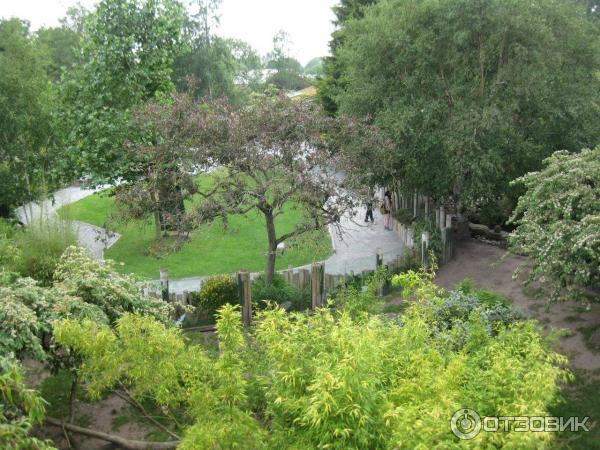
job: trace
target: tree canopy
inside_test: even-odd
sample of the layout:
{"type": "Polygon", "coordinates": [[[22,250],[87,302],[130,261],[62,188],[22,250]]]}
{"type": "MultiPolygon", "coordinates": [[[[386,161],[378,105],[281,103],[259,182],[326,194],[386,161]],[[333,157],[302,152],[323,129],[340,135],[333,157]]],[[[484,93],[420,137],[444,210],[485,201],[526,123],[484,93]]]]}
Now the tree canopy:
{"type": "Polygon", "coordinates": [[[35,44],[34,38],[30,33],[27,24],[17,19],[0,20],[0,121],[2,128],[0,135],[0,216],[7,217],[12,213],[13,208],[34,199],[52,187],[53,174],[52,161],[55,156],[52,149],[53,133],[51,126],[51,114],[52,90],[44,68],[45,59],[43,53],[35,44]]]}
{"type": "Polygon", "coordinates": [[[130,108],[174,88],[171,78],[173,61],[180,48],[182,35],[183,7],[177,2],[162,0],[124,0],[102,0],[95,11],[86,18],[83,33],[82,53],[83,63],[63,87],[63,99],[64,109],[61,118],[66,141],[70,146],[73,163],[97,182],[116,180],[129,169],[129,162],[123,158],[123,144],[128,134],[127,128],[130,108]]]}
{"type": "Polygon", "coordinates": [[[597,123],[600,117],[598,29],[587,19],[584,9],[569,0],[543,0],[536,2],[509,0],[383,0],[366,10],[365,18],[348,23],[337,54],[344,68],[341,77],[344,87],[334,95],[342,113],[370,117],[391,135],[396,144],[394,167],[379,167],[381,173],[402,183],[406,189],[418,191],[460,208],[500,197],[508,190],[509,181],[539,166],[543,158],[558,149],[574,150],[593,145],[600,139],[597,123]]]}

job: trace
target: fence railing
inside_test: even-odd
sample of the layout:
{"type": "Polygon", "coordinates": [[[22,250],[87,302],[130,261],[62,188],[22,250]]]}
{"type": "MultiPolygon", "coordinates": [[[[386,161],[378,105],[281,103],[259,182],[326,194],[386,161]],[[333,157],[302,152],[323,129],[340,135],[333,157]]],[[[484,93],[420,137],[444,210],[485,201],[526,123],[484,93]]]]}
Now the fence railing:
{"type": "MultiPolygon", "coordinates": [[[[351,271],[346,274],[327,274],[324,262],[314,263],[309,267],[291,268],[279,272],[287,283],[301,290],[310,289],[311,297],[311,310],[315,310],[323,306],[326,299],[342,286],[352,283],[364,286],[369,282],[377,269],[384,267],[388,273],[398,273],[408,269],[406,256],[397,255],[393,258],[387,258],[387,262],[384,262],[384,253],[380,251],[372,257],[373,269],[363,270],[357,273],[351,271]]],[[[167,269],[161,269],[159,286],[154,290],[145,290],[146,295],[156,298],[160,298],[175,305],[175,315],[180,316],[187,305],[193,304],[193,296],[198,294],[191,292],[173,293],[169,291],[169,278],[167,269]]],[[[247,326],[252,322],[252,279],[258,274],[252,274],[242,269],[235,276],[238,286],[238,301],[241,306],[243,323],[247,326]]],[[[384,286],[380,285],[377,290],[379,297],[384,295],[384,286]]],[[[207,326],[205,330],[210,331],[215,327],[207,326]]]]}

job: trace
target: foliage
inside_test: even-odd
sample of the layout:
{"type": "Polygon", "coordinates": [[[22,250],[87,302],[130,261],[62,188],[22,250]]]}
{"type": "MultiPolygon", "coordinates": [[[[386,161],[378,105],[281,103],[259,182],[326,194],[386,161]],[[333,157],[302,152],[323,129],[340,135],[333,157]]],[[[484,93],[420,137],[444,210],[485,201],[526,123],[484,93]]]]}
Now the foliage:
{"type": "Polygon", "coordinates": [[[71,164],[92,177],[92,181],[98,183],[115,180],[125,176],[136,162],[128,160],[122,149],[126,138],[131,138],[131,131],[128,127],[130,109],[144,101],[154,98],[157,94],[170,92],[173,88],[171,79],[172,63],[180,47],[183,16],[183,8],[179,2],[163,0],[102,0],[84,22],[82,44],[82,64],[73,71],[62,86],[62,110],[58,121],[63,125],[62,132],[70,147],[71,164]]]}
{"type": "Polygon", "coordinates": [[[52,187],[57,175],[52,169],[53,162],[58,153],[49,150],[53,137],[50,127],[51,122],[50,109],[52,94],[44,69],[42,52],[37,48],[26,23],[16,19],[5,20],[0,19],[0,93],[0,122],[2,126],[0,137],[0,217],[10,217],[14,208],[29,201],[36,199],[52,187]]]}
{"type": "Polygon", "coordinates": [[[415,248],[417,248],[420,255],[422,244],[422,233],[427,232],[429,236],[429,251],[432,252],[435,257],[439,258],[442,253],[442,246],[441,233],[439,229],[429,217],[420,217],[415,220],[411,226],[412,232],[413,232],[415,248]]]}
{"type": "Polygon", "coordinates": [[[289,302],[289,310],[296,311],[307,311],[311,306],[311,294],[309,286],[301,290],[293,285],[286,283],[285,279],[280,274],[275,274],[271,284],[267,283],[264,275],[261,275],[254,280],[252,284],[252,297],[253,301],[259,309],[265,307],[267,302],[274,302],[280,306],[289,302]]]}
{"type": "Polygon", "coordinates": [[[344,86],[334,97],[344,114],[370,117],[392,137],[396,145],[395,162],[389,166],[364,158],[358,159],[357,168],[377,166],[384,183],[391,178],[402,180],[404,187],[450,203],[459,209],[500,197],[508,190],[509,182],[529,171],[538,169],[543,159],[553,151],[561,149],[577,150],[598,143],[599,93],[597,71],[599,65],[598,30],[573,0],[544,0],[525,3],[519,0],[474,1],[470,0],[381,0],[365,10],[364,18],[350,22],[345,26],[343,42],[336,52],[343,69],[340,77],[344,86]]]}
{"type": "Polygon", "coordinates": [[[596,290],[600,287],[600,206],[598,199],[600,192],[600,145],[592,150],[586,149],[576,155],[563,151],[557,152],[545,161],[545,166],[541,171],[527,174],[515,182],[525,184],[526,193],[521,197],[511,220],[517,227],[510,237],[509,242],[513,250],[527,254],[533,262],[533,268],[527,282],[538,280],[545,287],[549,287],[552,300],[559,298],[589,298],[597,296],[596,290]]]}
{"type": "Polygon", "coordinates": [[[151,316],[162,322],[169,322],[171,307],[161,300],[145,296],[141,291],[140,285],[132,275],[120,275],[115,271],[113,262],[109,260],[103,262],[90,258],[85,249],[78,247],[69,247],[63,255],[55,273],[55,285],[63,292],[71,296],[80,298],[87,303],[99,306],[113,324],[119,317],[128,312],[151,316]]]}
{"type": "Polygon", "coordinates": [[[266,67],[277,71],[267,79],[266,83],[275,85],[278,89],[290,91],[303,89],[308,86],[308,82],[304,77],[304,70],[299,61],[292,57],[290,49],[291,45],[289,34],[281,29],[273,38],[273,48],[266,58],[266,67]]]}
{"type": "Polygon", "coordinates": [[[0,447],[7,450],[24,450],[28,449],[45,450],[55,450],[51,443],[30,436],[30,431],[33,425],[43,422],[45,414],[45,404],[36,391],[27,388],[23,378],[22,370],[17,362],[7,357],[0,355],[0,447]]]}
{"type": "Polygon", "coordinates": [[[43,286],[51,286],[55,270],[61,256],[69,246],[76,245],[77,240],[71,223],[57,220],[49,220],[31,224],[14,237],[14,244],[18,251],[18,257],[11,267],[14,271],[18,272],[24,277],[30,277],[36,280],[43,286]]]}
{"type": "MultiPolygon", "coordinates": [[[[207,222],[223,218],[230,214],[243,214],[253,211],[264,215],[268,240],[266,272],[267,283],[272,282],[277,254],[277,246],[289,239],[338,223],[343,214],[355,203],[346,186],[351,185],[352,173],[347,174],[345,181],[335,174],[340,165],[342,144],[335,137],[351,127],[344,122],[325,118],[316,104],[307,99],[293,100],[282,94],[258,96],[252,105],[231,111],[226,108],[218,114],[220,121],[216,123],[217,131],[223,137],[216,140],[214,147],[208,148],[200,161],[206,166],[219,165],[221,170],[215,173],[213,186],[200,192],[204,200],[197,209],[199,219],[207,222]],[[282,234],[275,228],[275,219],[293,204],[301,212],[306,221],[299,224],[291,231],[282,234]]],[[[359,146],[364,142],[357,139],[354,145],[359,146]]],[[[353,125],[355,129],[362,129],[358,123],[353,125]]],[[[352,136],[359,136],[356,131],[352,136]]]]}
{"type": "Polygon", "coordinates": [[[329,114],[334,115],[338,109],[338,103],[337,96],[345,87],[342,76],[345,71],[344,62],[339,58],[338,51],[345,39],[347,24],[354,20],[359,20],[363,18],[367,7],[377,2],[377,0],[342,0],[332,8],[336,18],[334,22],[336,29],[332,34],[332,38],[329,44],[331,56],[324,58],[323,62],[322,75],[318,82],[318,92],[319,98],[325,110],[329,114]]]}
{"type": "Polygon", "coordinates": [[[157,401],[168,420],[175,409],[184,412],[176,419],[183,432],[182,448],[212,448],[218,440],[221,448],[305,449],[314,448],[348,449],[354,448],[553,448],[553,433],[481,433],[471,441],[460,441],[450,432],[449,417],[460,408],[469,406],[485,416],[545,415],[558,396],[558,384],[567,378],[567,372],[561,368],[566,359],[550,351],[535,324],[506,315],[506,322],[482,314],[493,309],[462,290],[448,295],[431,284],[429,272],[410,273],[402,280],[416,297],[399,322],[363,312],[354,316],[347,307],[319,309],[315,314],[287,313],[275,307],[259,313],[246,339],[242,331],[239,308],[227,304],[220,310],[217,326],[220,352],[210,354],[194,344],[187,347],[180,331],[160,324],[147,317],[127,315],[119,319],[115,330],[91,322],[63,321],[54,325],[58,342],[75,349],[86,360],[80,372],[95,396],[121,382],[130,387],[136,398],[149,397],[157,401]],[[447,332],[432,332],[432,321],[439,317],[450,329],[462,320],[461,339],[447,346],[447,332]]]}
{"type": "Polygon", "coordinates": [[[118,185],[115,189],[115,197],[121,219],[146,219],[153,214],[154,218],[156,241],[160,240],[163,232],[176,231],[179,238],[185,237],[192,227],[191,218],[186,214],[184,201],[188,200],[198,191],[193,174],[195,169],[197,146],[206,145],[211,136],[207,130],[214,131],[207,122],[211,116],[205,109],[209,106],[196,103],[190,96],[182,94],[175,94],[158,101],[150,100],[132,112],[131,126],[139,132],[138,138],[127,142],[125,146],[127,158],[133,165],[126,175],[128,182],[118,185]]]}
{"type": "Polygon", "coordinates": [[[202,282],[201,288],[197,298],[197,302],[194,306],[198,307],[202,312],[211,316],[215,315],[218,309],[227,304],[239,304],[239,296],[237,283],[234,278],[228,275],[216,275],[209,278],[202,282]]]}

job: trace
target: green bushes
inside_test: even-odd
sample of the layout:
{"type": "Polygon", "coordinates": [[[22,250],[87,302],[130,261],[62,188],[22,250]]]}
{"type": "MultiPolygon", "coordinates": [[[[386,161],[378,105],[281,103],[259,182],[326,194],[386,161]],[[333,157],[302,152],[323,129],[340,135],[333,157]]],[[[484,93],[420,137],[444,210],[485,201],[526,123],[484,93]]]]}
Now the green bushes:
{"type": "Polygon", "coordinates": [[[234,278],[228,275],[217,275],[209,278],[203,282],[199,293],[192,297],[193,306],[197,307],[201,312],[207,315],[211,318],[215,315],[216,311],[225,304],[239,304],[239,296],[237,283],[234,278]]]}
{"type": "Polygon", "coordinates": [[[63,252],[71,245],[76,245],[76,237],[70,223],[61,221],[40,221],[29,226],[19,231],[5,222],[0,223],[0,263],[5,269],[17,272],[24,277],[30,277],[36,280],[43,286],[51,286],[57,265],[63,252]]]}
{"type": "Polygon", "coordinates": [[[265,307],[265,301],[272,301],[280,305],[287,303],[290,305],[289,310],[296,311],[305,311],[311,307],[311,293],[309,287],[301,289],[287,283],[281,275],[275,274],[271,285],[266,284],[264,276],[261,275],[254,280],[252,284],[252,295],[253,301],[259,309],[265,307]]]}
{"type": "Polygon", "coordinates": [[[565,358],[551,351],[535,323],[512,317],[508,321],[481,318],[493,305],[509,307],[504,303],[479,299],[477,293],[458,291],[448,294],[431,284],[427,272],[410,273],[397,279],[413,299],[399,322],[368,313],[371,287],[362,292],[347,290],[344,304],[335,309],[321,308],[313,314],[286,313],[279,307],[256,312],[254,326],[243,332],[238,307],[227,305],[219,310],[217,328],[220,352],[214,353],[194,345],[185,345],[180,331],[155,323],[151,319],[131,315],[122,317],[114,329],[88,322],[65,321],[55,324],[59,343],[75,348],[85,359],[84,379],[97,395],[124,379],[141,398],[152,398],[165,410],[185,410],[178,422],[182,437],[181,448],[246,448],[307,450],[321,448],[336,450],[348,449],[485,448],[556,448],[553,432],[482,432],[470,441],[461,441],[451,432],[450,419],[456,410],[470,407],[482,416],[546,416],[559,394],[559,383],[566,381],[565,358]],[[462,324],[460,338],[448,345],[447,334],[431,331],[437,317],[449,331],[462,324]],[[498,325],[490,333],[485,324],[490,322],[498,325]],[[360,314],[354,314],[354,305],[359,305],[360,314]]]}

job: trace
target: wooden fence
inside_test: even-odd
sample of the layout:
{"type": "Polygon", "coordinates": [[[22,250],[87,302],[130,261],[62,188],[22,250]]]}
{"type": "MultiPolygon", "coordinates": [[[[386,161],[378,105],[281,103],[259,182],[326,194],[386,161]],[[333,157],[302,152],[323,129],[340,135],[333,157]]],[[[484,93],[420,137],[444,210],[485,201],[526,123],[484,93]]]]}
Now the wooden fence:
{"type": "MultiPolygon", "coordinates": [[[[364,270],[359,273],[352,272],[338,275],[326,274],[324,263],[314,263],[308,268],[288,269],[279,272],[287,283],[301,290],[310,289],[311,297],[311,311],[322,307],[326,299],[340,287],[350,283],[360,286],[366,285],[370,280],[377,269],[383,266],[390,274],[399,273],[407,269],[406,264],[406,259],[399,255],[384,265],[383,255],[380,251],[373,258],[373,270],[364,270]]],[[[192,304],[193,295],[198,295],[191,292],[175,293],[169,292],[169,278],[167,269],[160,269],[160,289],[156,291],[145,291],[148,296],[162,299],[175,305],[176,316],[181,316],[184,306],[192,304]]],[[[242,308],[242,317],[244,325],[248,326],[252,319],[252,280],[256,275],[243,270],[236,274],[238,289],[238,301],[242,308]]],[[[385,285],[380,285],[377,292],[379,296],[383,296],[385,292],[385,285]]],[[[215,326],[206,326],[204,331],[211,331],[215,326]]]]}

